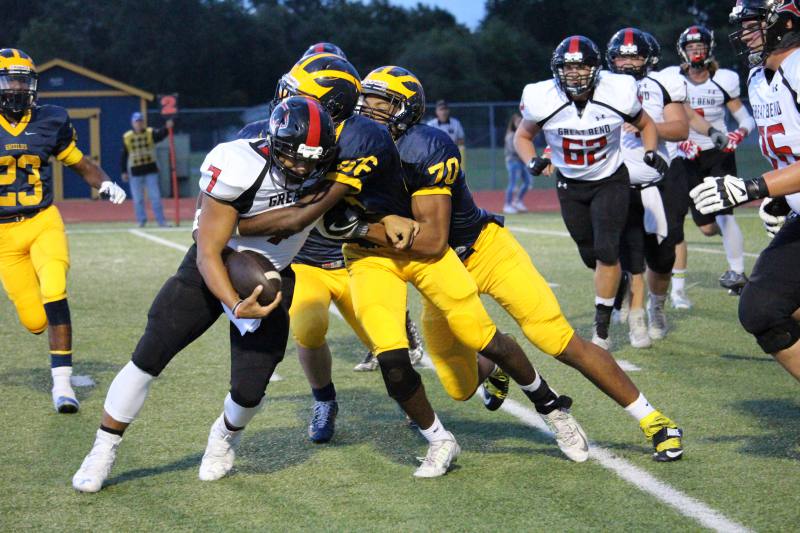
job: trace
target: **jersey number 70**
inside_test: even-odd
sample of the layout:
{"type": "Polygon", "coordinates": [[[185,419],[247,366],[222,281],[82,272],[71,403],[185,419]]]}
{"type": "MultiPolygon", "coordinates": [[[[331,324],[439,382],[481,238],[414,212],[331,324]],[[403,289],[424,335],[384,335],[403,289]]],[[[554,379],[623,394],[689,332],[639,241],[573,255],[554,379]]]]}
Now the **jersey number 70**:
{"type": "Polygon", "coordinates": [[[42,184],[39,171],[41,160],[37,155],[25,154],[16,157],[11,155],[0,156],[0,192],[2,187],[14,184],[17,179],[18,171],[27,176],[27,183],[33,186],[33,191],[29,193],[23,192],[11,192],[4,194],[0,194],[0,207],[27,206],[34,206],[41,203],[43,195],[42,184]]]}

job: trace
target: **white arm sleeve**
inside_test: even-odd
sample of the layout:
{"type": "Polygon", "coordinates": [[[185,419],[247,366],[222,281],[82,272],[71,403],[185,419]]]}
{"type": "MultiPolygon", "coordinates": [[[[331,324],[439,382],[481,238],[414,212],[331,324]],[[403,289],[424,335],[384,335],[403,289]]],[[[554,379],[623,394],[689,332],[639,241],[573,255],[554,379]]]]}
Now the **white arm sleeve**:
{"type": "Polygon", "coordinates": [[[740,129],[746,130],[745,135],[753,131],[755,124],[754,120],[744,105],[742,105],[740,109],[731,113],[736,120],[740,129]]]}

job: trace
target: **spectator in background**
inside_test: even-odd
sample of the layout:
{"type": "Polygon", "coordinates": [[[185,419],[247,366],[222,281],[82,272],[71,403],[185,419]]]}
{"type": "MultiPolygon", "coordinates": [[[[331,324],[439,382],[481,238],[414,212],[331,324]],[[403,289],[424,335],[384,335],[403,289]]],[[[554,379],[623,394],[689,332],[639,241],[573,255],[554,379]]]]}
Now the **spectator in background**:
{"type": "Polygon", "coordinates": [[[136,112],[131,115],[132,129],[123,134],[123,147],[120,164],[122,181],[129,182],[134,202],[135,214],[139,227],[145,226],[147,219],[144,201],[145,187],[158,225],[164,227],[168,226],[163,213],[159,183],[159,176],[154,145],[166,137],[174,122],[170,119],[166,121],[165,127],[158,129],[146,127],[141,113],[136,112]]]}
{"type": "Polygon", "coordinates": [[[450,116],[449,106],[445,100],[437,101],[435,109],[436,117],[428,121],[427,125],[437,128],[447,133],[453,141],[457,145],[460,152],[462,161],[461,164],[462,168],[465,167],[465,137],[463,128],[459,120],[450,116]]]}
{"type": "Polygon", "coordinates": [[[522,118],[517,111],[510,117],[505,135],[504,146],[505,159],[509,181],[505,196],[505,201],[503,212],[509,214],[527,212],[527,209],[523,202],[523,198],[526,193],[532,184],[532,177],[525,165],[519,157],[514,146],[513,141],[515,132],[522,118]],[[514,192],[517,182],[520,184],[518,196],[514,200],[514,192]]]}

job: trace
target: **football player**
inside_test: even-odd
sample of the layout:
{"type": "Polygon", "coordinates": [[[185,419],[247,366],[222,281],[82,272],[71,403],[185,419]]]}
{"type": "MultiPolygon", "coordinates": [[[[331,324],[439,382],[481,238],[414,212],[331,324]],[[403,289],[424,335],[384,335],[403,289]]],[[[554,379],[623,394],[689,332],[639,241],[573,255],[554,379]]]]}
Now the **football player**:
{"type": "MultiPolygon", "coordinates": [[[[689,99],[689,106],[707,122],[707,127],[699,130],[691,128],[688,140],[680,143],[679,157],[674,163],[679,169],[674,175],[686,181],[688,190],[699,184],[703,177],[729,174],[736,175],[735,149],[754,128],[753,119],[740,100],[740,84],[738,74],[731,70],[720,68],[714,57],[714,33],[706,27],[694,25],[684,30],[679,38],[677,46],[682,62],[681,66],[669,67],[662,72],[668,76],[681,75],[686,79],[689,99]],[[725,123],[726,108],[736,120],[739,127],[728,133],[725,123]]],[[[732,209],[727,209],[715,215],[702,215],[691,205],[693,221],[705,236],[721,235],[729,267],[719,279],[720,284],[734,295],[740,292],[747,279],[744,273],[744,243],[742,233],[734,217],[732,209]]],[[[671,298],[674,308],[685,309],[692,306],[685,294],[685,283],[687,264],[687,249],[685,241],[677,246],[677,257],[673,272],[671,298]]]]}
{"type": "Polygon", "coordinates": [[[33,60],[20,49],[6,48],[0,50],[0,280],[8,297],[12,300],[21,323],[30,332],[37,335],[47,330],[49,338],[53,404],[58,413],[76,413],[80,406],[70,382],[72,371],[72,328],[66,288],[66,277],[70,262],[64,225],[58,210],[53,204],[54,187],[50,160],[51,156],[78,173],[87,183],[116,204],[122,203],[126,196],[124,190],[114,183],[101,168],[76,147],[76,134],[65,109],[50,105],[37,105],[37,88],[38,76],[33,60]]]}
{"type": "MultiPolygon", "coordinates": [[[[356,210],[379,219],[390,213],[404,217],[412,216],[412,199],[406,191],[400,159],[391,136],[386,128],[361,115],[350,115],[358,100],[345,85],[333,83],[335,64],[319,70],[315,64],[325,65],[332,60],[323,53],[300,62],[303,71],[282,79],[281,84],[287,93],[318,95],[322,103],[333,110],[332,116],[342,120],[337,127],[338,159],[336,170],[329,173],[329,196],[338,198],[343,187],[347,192],[346,201],[332,215],[325,213],[324,235],[349,242],[343,246],[356,318],[368,336],[389,396],[395,399],[429,443],[428,452],[414,475],[418,477],[437,477],[445,474],[461,451],[456,439],[444,426],[429,403],[420,376],[411,364],[405,327],[407,283],[411,283],[444,314],[460,343],[470,346],[469,356],[458,354],[436,366],[448,394],[462,400],[471,397],[496,363],[518,381],[538,410],[548,415],[559,409],[565,422],[558,428],[557,442],[575,460],[585,461],[588,457],[588,442],[567,409],[571,400],[557,395],[535,371],[516,342],[510,337],[497,331],[480,302],[475,284],[453,251],[444,244],[437,257],[410,259],[391,245],[409,246],[414,240],[394,239],[393,230],[380,231],[373,239],[368,224],[352,214],[356,210]],[[475,352],[480,352],[491,367],[478,369],[475,352]]],[[[239,223],[239,232],[252,235],[269,234],[275,226],[305,209],[287,208],[287,213],[265,213],[239,223]]],[[[325,212],[313,205],[311,211],[325,212]]]]}
{"type": "Polygon", "coordinates": [[[779,199],[785,195],[784,211],[770,209],[761,215],[774,233],[781,217],[787,220],[766,249],[761,252],[739,301],[739,319],[745,329],[754,335],[761,348],[772,355],[794,378],[800,381],[800,328],[797,311],[800,307],[800,217],[800,122],[798,92],[800,88],[800,0],[739,0],[731,13],[730,21],[740,29],[730,36],[734,44],[748,60],[751,69],[748,81],[748,94],[758,130],[763,154],[774,170],[751,180],[743,180],[731,175],[707,178],[690,192],[698,211],[705,214],[712,214],[752,200],[766,197],[779,199]]]}
{"type": "Polygon", "coordinates": [[[621,154],[620,143],[623,123],[632,124],[640,131],[643,145],[642,162],[663,177],[669,165],[658,152],[658,135],[655,124],[643,110],[638,97],[636,81],[628,76],[601,71],[601,55],[596,45],[588,37],[572,36],[563,40],[554,51],[551,64],[554,79],[527,85],[524,89],[520,106],[523,118],[514,140],[516,150],[523,161],[529,161],[529,170],[537,176],[551,163],[550,159],[538,157],[533,144],[534,137],[542,130],[552,151],[552,163],[557,170],[557,187],[562,216],[569,232],[576,244],[584,264],[595,272],[595,314],[592,342],[607,350],[611,347],[608,329],[616,296],[620,287],[621,271],[619,260],[619,245],[627,219],[630,190],[629,175],[621,154]]]}
{"type": "Polygon", "coordinates": [[[117,374],[107,394],[102,421],[92,448],[73,478],[73,488],[83,492],[98,492],[109,475],[124,431],[138,416],[154,379],[162,372],[175,355],[210,328],[223,312],[230,318],[231,368],[230,391],[224,401],[223,412],[212,425],[199,472],[200,480],[218,480],[230,471],[244,428],[263,406],[266,387],[275,368],[283,357],[289,333],[288,309],[291,303],[294,283],[290,262],[303,243],[315,218],[295,218],[270,237],[249,238],[234,235],[237,219],[301,202],[310,202],[316,194],[313,190],[306,194],[304,187],[315,185],[335,159],[335,136],[333,122],[323,107],[312,98],[288,98],[272,111],[267,139],[241,139],[218,145],[207,156],[201,168],[200,187],[204,194],[197,223],[196,244],[190,248],[175,275],[164,284],[150,308],[147,326],[128,364],[117,374]],[[280,272],[282,283],[281,295],[265,307],[258,303],[261,285],[243,300],[233,287],[222,259],[226,246],[238,250],[252,250],[267,257],[280,272]]]}
{"type": "MultiPolygon", "coordinates": [[[[296,288],[290,311],[292,333],[297,347],[298,358],[311,387],[314,400],[308,431],[309,440],[318,444],[331,441],[335,431],[335,422],[338,411],[335,386],[332,377],[332,363],[330,349],[326,341],[330,304],[334,303],[345,321],[369,350],[369,339],[354,314],[348,277],[341,249],[343,243],[323,237],[316,229],[312,229],[305,243],[294,259],[293,268],[296,278],[296,288]]],[[[343,54],[330,51],[337,57],[328,55],[309,63],[303,60],[317,52],[305,55],[284,78],[284,82],[280,83],[273,106],[286,94],[285,86],[304,76],[324,72],[326,77],[325,84],[332,86],[341,85],[340,92],[347,92],[358,75],[354,68],[344,60],[343,54]]],[[[413,365],[422,359],[423,352],[416,326],[407,315],[406,325],[413,365]]],[[[259,137],[267,121],[260,121],[246,125],[238,136],[244,138],[259,137]]],[[[357,370],[377,370],[377,361],[368,350],[366,358],[356,366],[357,370]]],[[[317,49],[321,45],[313,45],[309,50],[317,49]]]]}
{"type": "MultiPolygon", "coordinates": [[[[489,295],[514,318],[530,342],[559,361],[577,369],[637,419],[646,437],[653,441],[655,458],[663,462],[681,458],[680,431],[674,423],[651,406],[608,352],[576,335],[562,313],[556,297],[523,248],[504,225],[504,218],[476,207],[460,164],[460,152],[447,134],[420,122],[424,111],[424,91],[417,78],[406,69],[389,66],[378,68],[364,78],[359,112],[388,125],[395,139],[405,171],[407,190],[411,193],[415,219],[420,223],[421,231],[408,250],[412,256],[433,256],[448,244],[456,253],[477,285],[480,293],[489,295]]],[[[423,299],[423,332],[429,354],[438,367],[461,351],[465,360],[473,352],[459,342],[442,313],[428,300],[423,299]]],[[[483,390],[484,402],[489,409],[497,409],[507,394],[508,380],[499,368],[492,365],[492,373],[485,382],[483,390]]],[[[561,423],[565,413],[557,411],[543,418],[552,427],[561,423]]]]}
{"type": "MultiPolygon", "coordinates": [[[[664,308],[675,258],[675,245],[683,240],[683,218],[680,214],[680,205],[674,205],[676,195],[666,189],[675,187],[674,166],[664,176],[643,162],[644,149],[639,131],[626,123],[621,143],[624,160],[630,175],[631,187],[628,219],[623,236],[621,264],[624,271],[631,275],[629,303],[627,317],[631,345],[636,348],[649,348],[653,339],[662,339],[668,330],[664,308]],[[645,262],[647,266],[647,284],[649,288],[648,325],[645,320],[644,301],[644,280],[645,262]]],[[[614,73],[632,75],[637,81],[643,108],[656,124],[659,137],[658,153],[669,162],[671,158],[665,141],[679,141],[687,139],[690,124],[683,106],[687,96],[685,80],[680,76],[652,70],[652,66],[657,63],[658,41],[636,28],[624,28],[615,33],[608,43],[606,55],[608,67],[614,73]]]]}

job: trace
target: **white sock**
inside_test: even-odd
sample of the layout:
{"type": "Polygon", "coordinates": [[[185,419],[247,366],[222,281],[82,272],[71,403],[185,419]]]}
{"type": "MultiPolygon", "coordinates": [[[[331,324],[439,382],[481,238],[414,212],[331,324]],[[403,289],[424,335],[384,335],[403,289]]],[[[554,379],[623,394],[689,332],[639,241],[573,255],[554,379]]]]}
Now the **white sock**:
{"type": "Polygon", "coordinates": [[[655,305],[658,305],[663,306],[666,300],[667,294],[661,295],[653,293],[650,293],[649,298],[655,305]]]}
{"type": "Polygon", "coordinates": [[[683,291],[685,287],[685,282],[687,270],[685,269],[673,269],[672,272],[671,285],[671,289],[672,293],[683,291]]]}
{"type": "Polygon", "coordinates": [[[609,307],[613,307],[615,299],[616,298],[604,298],[596,295],[595,298],[595,305],[603,305],[609,307]]]}
{"type": "Polygon", "coordinates": [[[542,380],[540,376],[537,371],[536,377],[532,383],[528,385],[520,386],[520,388],[524,391],[530,392],[534,392],[540,388],[542,383],[542,380]]]}
{"type": "Polygon", "coordinates": [[[72,373],[72,366],[62,366],[50,369],[53,382],[53,390],[71,391],[71,384],[70,380],[72,373]]]}
{"type": "Polygon", "coordinates": [[[106,432],[99,428],[96,433],[96,440],[105,441],[110,444],[118,444],[122,440],[122,436],[106,432]]]}
{"type": "Polygon", "coordinates": [[[104,409],[114,420],[128,424],[134,421],[138,415],[145,401],[154,377],[140,369],[130,360],[117,375],[112,382],[105,400],[104,409]]]}
{"type": "Polygon", "coordinates": [[[446,430],[436,414],[433,424],[429,428],[425,429],[420,428],[419,430],[429,443],[442,440],[448,440],[452,438],[452,435],[446,430]]]}
{"type": "Polygon", "coordinates": [[[265,402],[266,396],[263,397],[257,406],[249,408],[241,406],[232,399],[229,392],[224,401],[224,414],[225,418],[231,426],[238,428],[244,428],[262,408],[265,402]]]}
{"type": "Polygon", "coordinates": [[[634,418],[638,421],[640,421],[656,410],[651,405],[644,396],[644,395],[640,393],[638,398],[624,409],[634,418]]]}
{"type": "Polygon", "coordinates": [[[744,242],[742,233],[733,215],[719,215],[715,217],[722,234],[723,243],[730,269],[740,274],[744,272],[744,242]]]}

